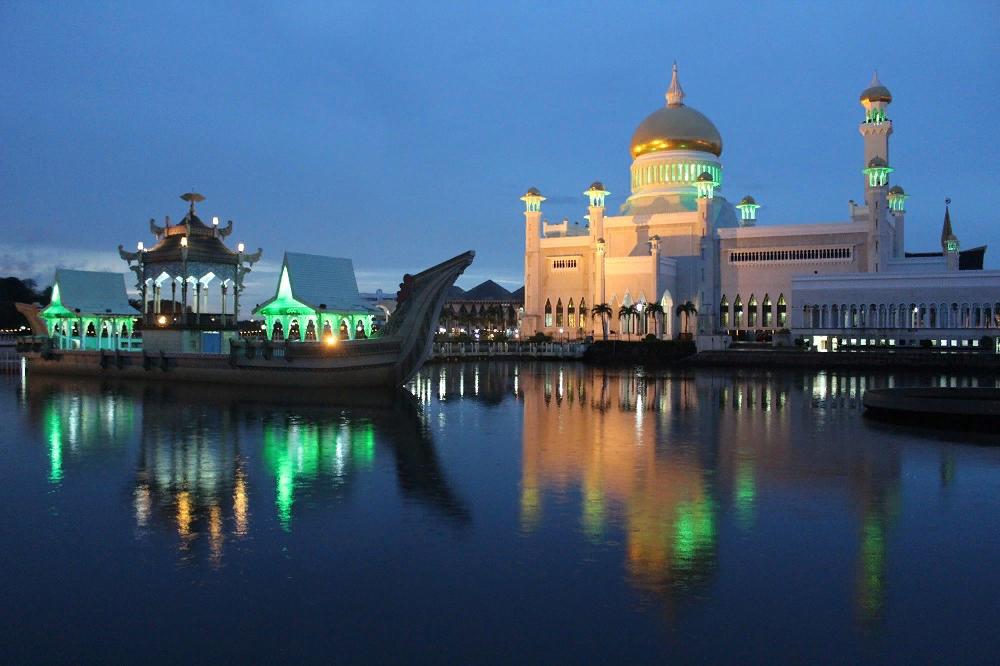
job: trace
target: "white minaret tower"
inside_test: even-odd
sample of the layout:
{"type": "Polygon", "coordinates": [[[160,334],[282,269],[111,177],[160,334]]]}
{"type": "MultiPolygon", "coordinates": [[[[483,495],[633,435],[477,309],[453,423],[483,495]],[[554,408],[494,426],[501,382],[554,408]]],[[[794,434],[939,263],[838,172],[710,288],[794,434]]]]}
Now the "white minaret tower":
{"type": "Polygon", "coordinates": [[[526,204],[525,216],[526,220],[525,255],[525,293],[524,316],[522,322],[522,333],[530,336],[536,331],[541,329],[541,308],[540,304],[542,281],[540,243],[541,202],[545,200],[537,188],[531,187],[521,199],[526,204]]]}
{"type": "MultiPolygon", "coordinates": [[[[876,71],[872,81],[868,88],[863,91],[860,97],[861,103],[865,110],[865,118],[860,127],[860,131],[864,138],[864,164],[869,165],[872,160],[877,157],[889,164],[888,137],[892,134],[893,130],[892,122],[886,118],[886,110],[892,99],[890,91],[879,81],[876,71]]],[[[866,178],[865,187],[869,184],[866,178]]]]}

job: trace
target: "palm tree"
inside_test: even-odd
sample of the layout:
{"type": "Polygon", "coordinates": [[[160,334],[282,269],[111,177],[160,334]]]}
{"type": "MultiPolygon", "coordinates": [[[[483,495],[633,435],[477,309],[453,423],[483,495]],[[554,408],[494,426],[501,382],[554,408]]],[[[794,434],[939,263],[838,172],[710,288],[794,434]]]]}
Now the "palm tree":
{"type": "Polygon", "coordinates": [[[689,324],[689,317],[692,315],[697,314],[698,311],[695,305],[689,300],[684,303],[677,306],[676,312],[678,317],[684,314],[684,331],[685,335],[688,334],[689,324]]]}
{"type": "Polygon", "coordinates": [[[619,319],[622,319],[626,328],[629,339],[630,341],[631,331],[631,326],[630,324],[633,318],[638,316],[638,310],[635,305],[622,305],[618,312],[619,319]]]}
{"type": "Polygon", "coordinates": [[[654,319],[654,325],[656,329],[656,337],[660,338],[661,336],[659,328],[660,319],[656,316],[662,316],[664,313],[664,309],[661,303],[655,302],[648,305],[645,310],[645,315],[648,319],[651,315],[654,319]]]}
{"type": "Polygon", "coordinates": [[[606,303],[601,303],[594,306],[591,310],[592,317],[598,317],[602,320],[603,338],[606,342],[608,335],[608,323],[607,319],[613,315],[613,309],[606,303]]]}

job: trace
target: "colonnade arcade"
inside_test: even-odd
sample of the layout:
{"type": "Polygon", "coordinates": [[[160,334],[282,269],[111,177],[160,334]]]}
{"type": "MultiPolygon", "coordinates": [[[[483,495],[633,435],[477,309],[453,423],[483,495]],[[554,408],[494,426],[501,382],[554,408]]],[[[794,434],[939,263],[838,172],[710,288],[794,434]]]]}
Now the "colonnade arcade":
{"type": "Polygon", "coordinates": [[[263,328],[269,340],[317,341],[338,339],[343,340],[365,339],[371,337],[374,314],[344,314],[309,311],[308,313],[257,313],[264,315],[265,323],[263,328]]]}
{"type": "Polygon", "coordinates": [[[779,294],[777,301],[773,303],[769,294],[765,294],[759,303],[755,294],[751,294],[745,303],[740,294],[736,295],[731,305],[726,295],[722,295],[720,302],[719,322],[722,329],[759,329],[784,328],[788,327],[787,314],[787,304],[783,294],[779,294]]]}
{"type": "Polygon", "coordinates": [[[812,304],[801,307],[801,328],[824,329],[1000,329],[1000,302],[988,303],[973,302],[931,303],[903,303],[835,304],[812,304]]]}
{"type": "Polygon", "coordinates": [[[45,317],[49,335],[56,341],[59,349],[112,350],[131,350],[134,341],[136,349],[141,346],[141,339],[137,337],[133,338],[135,317],[127,316],[67,316],[45,317]]]}
{"type": "Polygon", "coordinates": [[[178,314],[174,311],[180,303],[180,313],[190,312],[194,317],[196,323],[200,323],[203,314],[208,316],[219,314],[224,322],[228,315],[234,315],[238,307],[238,298],[232,278],[221,278],[210,270],[200,275],[172,275],[165,271],[156,276],[145,280],[147,299],[144,304],[143,315],[178,314]]]}

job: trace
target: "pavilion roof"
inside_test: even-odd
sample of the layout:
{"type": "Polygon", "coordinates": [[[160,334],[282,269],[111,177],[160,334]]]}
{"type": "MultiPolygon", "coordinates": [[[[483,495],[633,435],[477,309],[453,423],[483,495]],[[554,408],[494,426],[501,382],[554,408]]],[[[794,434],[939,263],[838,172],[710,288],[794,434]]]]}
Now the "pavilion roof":
{"type": "Polygon", "coordinates": [[[352,259],[301,253],[285,252],[275,296],[262,304],[255,310],[255,314],[283,298],[290,298],[314,310],[324,309],[333,312],[367,314],[373,309],[363,302],[358,290],[352,259]],[[287,273],[287,284],[283,284],[287,273]],[[281,293],[285,290],[289,293],[281,293]]]}
{"type": "Polygon", "coordinates": [[[56,269],[52,301],[40,314],[55,314],[60,306],[70,313],[81,316],[133,316],[140,313],[129,303],[124,274],[120,273],[56,269]]]}

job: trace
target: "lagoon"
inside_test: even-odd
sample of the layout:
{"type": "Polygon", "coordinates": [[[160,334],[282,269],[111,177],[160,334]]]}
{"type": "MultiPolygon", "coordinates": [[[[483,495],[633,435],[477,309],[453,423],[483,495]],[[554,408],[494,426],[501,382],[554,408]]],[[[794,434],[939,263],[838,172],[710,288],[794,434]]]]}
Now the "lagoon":
{"type": "Polygon", "coordinates": [[[736,661],[951,661],[992,663],[1000,568],[1000,448],[993,433],[966,434],[882,424],[864,417],[860,399],[868,388],[910,385],[998,385],[992,376],[733,369],[607,370],[573,363],[487,362],[427,365],[404,392],[350,394],[95,381],[35,376],[0,378],[0,579],[3,652],[7,663],[274,661],[386,663],[736,661]]]}

